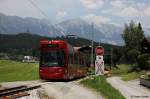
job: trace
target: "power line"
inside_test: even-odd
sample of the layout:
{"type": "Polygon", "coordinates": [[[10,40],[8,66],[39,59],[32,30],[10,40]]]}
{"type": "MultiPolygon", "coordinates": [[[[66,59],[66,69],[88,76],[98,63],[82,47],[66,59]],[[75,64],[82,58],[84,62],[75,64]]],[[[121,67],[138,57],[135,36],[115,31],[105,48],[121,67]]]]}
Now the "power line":
{"type": "Polygon", "coordinates": [[[47,18],[49,18],[47,14],[39,7],[38,6],[34,1],[30,0],[28,0],[37,10],[38,8],[38,10],[41,14],[47,18]]]}
{"type": "MultiPolygon", "coordinates": [[[[37,4],[32,0],[28,0],[37,10],[38,8],[38,10],[41,14],[45,16],[48,21],[51,22],[49,19],[49,17],[37,4]]],[[[62,31],[58,31],[61,33],[62,35],[62,31]]],[[[50,24],[49,23],[49,25],[50,25],[50,24]]]]}

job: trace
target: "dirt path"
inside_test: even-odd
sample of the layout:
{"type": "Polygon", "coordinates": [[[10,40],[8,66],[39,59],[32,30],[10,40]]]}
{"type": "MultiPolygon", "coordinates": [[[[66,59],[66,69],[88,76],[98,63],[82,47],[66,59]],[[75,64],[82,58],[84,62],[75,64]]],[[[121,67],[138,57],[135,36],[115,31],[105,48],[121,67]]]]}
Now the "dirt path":
{"type": "Polygon", "coordinates": [[[110,84],[121,92],[126,98],[127,99],[150,99],[150,89],[144,87],[139,84],[139,80],[135,80],[129,81],[128,82],[122,81],[120,77],[111,77],[107,79],[107,80],[110,84]]]}
{"type": "Polygon", "coordinates": [[[101,96],[97,93],[80,85],[74,82],[56,82],[54,83],[43,85],[43,87],[49,96],[54,97],[54,99],[103,99],[102,96],[101,96]]]}

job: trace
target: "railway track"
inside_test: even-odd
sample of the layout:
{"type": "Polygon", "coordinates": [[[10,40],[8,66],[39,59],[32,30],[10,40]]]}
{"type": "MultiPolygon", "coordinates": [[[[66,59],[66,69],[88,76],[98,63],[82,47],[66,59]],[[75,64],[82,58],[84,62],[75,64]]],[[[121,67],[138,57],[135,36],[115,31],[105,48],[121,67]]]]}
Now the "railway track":
{"type": "Polygon", "coordinates": [[[5,88],[7,89],[0,90],[0,99],[12,99],[19,98],[24,96],[28,96],[31,95],[27,93],[27,91],[39,88],[42,86],[40,85],[28,86],[22,85],[24,86],[20,86],[9,88],[5,88]]]}
{"type": "MultiPolygon", "coordinates": [[[[43,85],[54,83],[56,82],[51,82],[41,81],[43,82],[39,82],[35,84],[30,84],[22,85],[15,87],[7,88],[0,90],[0,99],[13,99],[22,97],[31,95],[27,92],[30,90],[33,90],[39,88],[43,85]]],[[[75,79],[68,82],[78,82],[82,79],[85,79],[83,78],[78,78],[80,79],[75,79]]]]}

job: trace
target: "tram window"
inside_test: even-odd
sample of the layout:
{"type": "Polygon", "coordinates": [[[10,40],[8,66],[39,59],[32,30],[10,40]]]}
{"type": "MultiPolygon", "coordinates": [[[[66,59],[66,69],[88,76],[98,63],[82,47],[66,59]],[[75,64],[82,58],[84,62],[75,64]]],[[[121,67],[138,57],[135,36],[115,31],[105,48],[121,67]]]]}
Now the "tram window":
{"type": "Polygon", "coordinates": [[[41,51],[41,53],[40,62],[41,66],[64,66],[65,64],[65,55],[64,51],[60,50],[52,50],[47,52],[41,51]]]}
{"type": "Polygon", "coordinates": [[[57,56],[58,62],[59,65],[64,65],[65,63],[65,52],[63,50],[61,50],[59,51],[58,52],[57,56]]]}

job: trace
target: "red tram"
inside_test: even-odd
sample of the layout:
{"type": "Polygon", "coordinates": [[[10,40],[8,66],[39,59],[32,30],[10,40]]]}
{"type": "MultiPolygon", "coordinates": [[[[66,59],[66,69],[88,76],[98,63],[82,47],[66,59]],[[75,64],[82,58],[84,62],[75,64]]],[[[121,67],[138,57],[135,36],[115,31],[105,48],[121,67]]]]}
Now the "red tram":
{"type": "Polygon", "coordinates": [[[86,76],[87,74],[87,70],[86,61],[84,57],[86,57],[87,56],[83,54],[85,53],[79,52],[81,51],[76,50],[70,45],[65,41],[59,40],[44,40],[40,41],[40,63],[39,74],[41,79],[72,79],[78,77],[86,76]]]}

